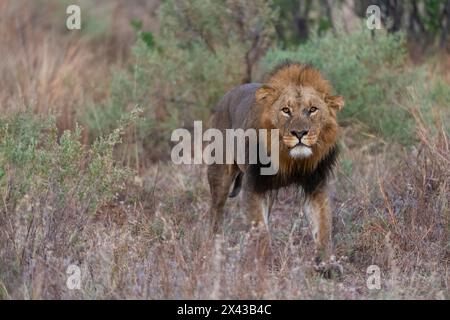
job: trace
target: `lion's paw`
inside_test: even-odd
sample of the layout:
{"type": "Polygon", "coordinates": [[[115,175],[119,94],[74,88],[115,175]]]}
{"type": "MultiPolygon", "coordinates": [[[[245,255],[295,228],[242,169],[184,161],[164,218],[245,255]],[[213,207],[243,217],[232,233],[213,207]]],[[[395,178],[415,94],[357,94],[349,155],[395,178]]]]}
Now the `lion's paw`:
{"type": "Polygon", "coordinates": [[[343,275],[343,268],[342,263],[345,259],[345,257],[341,257],[338,261],[335,256],[331,256],[329,260],[327,261],[322,261],[319,263],[315,263],[314,268],[314,270],[320,274],[322,276],[327,279],[340,279],[343,275]]]}

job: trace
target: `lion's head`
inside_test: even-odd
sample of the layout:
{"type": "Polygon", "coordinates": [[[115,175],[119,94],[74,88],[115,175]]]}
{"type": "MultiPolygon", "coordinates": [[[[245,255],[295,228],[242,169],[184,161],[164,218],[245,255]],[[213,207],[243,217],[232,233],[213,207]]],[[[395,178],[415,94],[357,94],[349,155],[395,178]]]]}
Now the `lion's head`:
{"type": "Polygon", "coordinates": [[[344,106],[344,97],[332,95],[332,88],[330,84],[318,70],[308,65],[293,63],[286,63],[276,68],[271,74],[263,86],[257,90],[255,96],[257,105],[262,109],[260,123],[262,128],[271,129],[280,129],[280,169],[288,170],[294,166],[298,167],[298,163],[302,163],[305,168],[314,169],[318,162],[322,160],[335,145],[338,134],[338,126],[335,114],[344,106]]]}

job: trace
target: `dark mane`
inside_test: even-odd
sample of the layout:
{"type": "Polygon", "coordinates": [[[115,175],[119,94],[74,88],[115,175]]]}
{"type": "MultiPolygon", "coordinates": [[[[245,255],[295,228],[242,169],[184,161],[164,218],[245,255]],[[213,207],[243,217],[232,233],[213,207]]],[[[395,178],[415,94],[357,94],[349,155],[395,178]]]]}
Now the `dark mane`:
{"type": "Polygon", "coordinates": [[[301,187],[305,195],[310,195],[319,187],[323,185],[332,174],[337,161],[339,151],[337,146],[335,144],[323,159],[318,163],[316,168],[311,172],[305,172],[302,166],[298,165],[288,176],[284,175],[280,172],[275,175],[260,175],[261,164],[254,164],[249,166],[248,172],[253,190],[258,193],[266,193],[270,191],[290,186],[296,186],[301,187]]]}

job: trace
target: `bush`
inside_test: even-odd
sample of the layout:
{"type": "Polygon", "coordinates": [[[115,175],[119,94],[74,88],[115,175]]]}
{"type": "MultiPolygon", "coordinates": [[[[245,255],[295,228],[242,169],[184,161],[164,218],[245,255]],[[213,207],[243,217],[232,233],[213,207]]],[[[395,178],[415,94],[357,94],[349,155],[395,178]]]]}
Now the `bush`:
{"type": "Polygon", "coordinates": [[[80,143],[81,129],[78,125],[74,131],[65,130],[59,139],[54,119],[42,119],[29,112],[0,118],[0,189],[3,199],[2,211],[0,215],[0,224],[2,228],[0,235],[0,241],[3,245],[0,251],[0,280],[14,278],[19,273],[32,276],[33,267],[25,262],[39,259],[51,265],[51,256],[62,256],[70,246],[76,251],[82,246],[78,237],[100,206],[113,199],[119,191],[123,189],[125,181],[130,174],[130,170],[116,164],[113,158],[113,149],[120,142],[126,126],[135,121],[139,110],[135,110],[121,120],[119,127],[107,136],[98,138],[88,150],[80,143]]]}
{"type": "Polygon", "coordinates": [[[137,104],[144,107],[146,120],[138,125],[134,139],[139,146],[139,153],[143,150],[151,150],[152,155],[168,154],[169,131],[177,127],[191,127],[194,120],[206,120],[211,110],[225,92],[240,83],[251,81],[257,63],[268,47],[274,33],[272,22],[276,14],[266,1],[258,0],[250,7],[243,0],[227,1],[216,0],[200,1],[168,1],[163,3],[159,11],[159,18],[161,22],[160,34],[155,36],[141,30],[142,24],[135,20],[131,23],[138,32],[138,40],[133,49],[133,63],[129,70],[117,72],[111,85],[111,96],[102,108],[94,106],[83,120],[89,126],[91,135],[95,136],[102,132],[108,132],[116,119],[131,105],[137,104]]]}

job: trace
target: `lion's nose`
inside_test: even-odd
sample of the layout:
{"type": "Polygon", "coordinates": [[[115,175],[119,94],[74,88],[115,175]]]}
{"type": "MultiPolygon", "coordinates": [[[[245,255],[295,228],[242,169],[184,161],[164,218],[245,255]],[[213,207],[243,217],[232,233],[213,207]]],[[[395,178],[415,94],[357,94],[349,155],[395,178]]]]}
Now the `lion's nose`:
{"type": "Polygon", "coordinates": [[[291,133],[293,135],[299,139],[300,142],[302,138],[302,137],[308,134],[308,130],[302,130],[300,131],[292,130],[291,133]]]}

